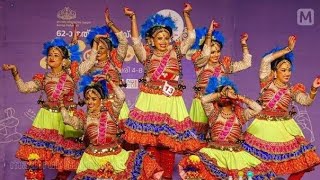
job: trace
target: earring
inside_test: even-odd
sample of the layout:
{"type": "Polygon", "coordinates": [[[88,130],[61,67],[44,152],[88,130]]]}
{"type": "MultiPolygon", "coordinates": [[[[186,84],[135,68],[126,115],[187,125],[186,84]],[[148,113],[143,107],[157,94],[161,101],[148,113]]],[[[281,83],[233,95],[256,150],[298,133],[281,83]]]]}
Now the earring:
{"type": "Polygon", "coordinates": [[[151,46],[154,46],[154,42],[155,41],[151,40],[151,46]]]}

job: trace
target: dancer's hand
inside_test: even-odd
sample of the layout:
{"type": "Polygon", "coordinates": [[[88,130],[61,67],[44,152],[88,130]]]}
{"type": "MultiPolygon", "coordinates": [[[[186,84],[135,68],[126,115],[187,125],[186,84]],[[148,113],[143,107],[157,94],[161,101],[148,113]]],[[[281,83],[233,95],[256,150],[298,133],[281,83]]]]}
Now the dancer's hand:
{"type": "Polygon", "coordinates": [[[76,28],[77,26],[74,22],[73,26],[72,35],[72,39],[71,43],[73,44],[77,44],[78,41],[81,33],[76,31],[78,30],[76,28]]]}
{"type": "Polygon", "coordinates": [[[291,35],[290,37],[289,35],[288,42],[288,48],[292,51],[294,48],[297,38],[295,35],[291,35]]]}
{"type": "Polygon", "coordinates": [[[124,14],[129,17],[132,18],[132,16],[136,15],[135,14],[135,12],[129,8],[127,7],[125,7],[124,10],[124,14]]]}
{"type": "Polygon", "coordinates": [[[320,87],[320,76],[316,77],[313,83],[313,87],[317,89],[318,88],[320,87]]]}
{"type": "Polygon", "coordinates": [[[192,11],[192,7],[190,3],[186,3],[184,4],[184,8],[183,12],[188,14],[192,11]]]}
{"type": "Polygon", "coordinates": [[[248,34],[246,33],[242,33],[240,40],[241,44],[247,44],[248,36],[248,34]]]}
{"type": "Polygon", "coordinates": [[[218,22],[216,22],[213,20],[212,19],[208,32],[208,34],[212,34],[213,31],[220,26],[218,22]]]}
{"type": "Polygon", "coordinates": [[[106,7],[104,14],[105,16],[105,20],[106,24],[110,23],[111,21],[110,17],[110,13],[108,7],[106,7]]]}
{"type": "Polygon", "coordinates": [[[2,65],[2,69],[3,71],[7,71],[11,70],[12,72],[17,71],[17,67],[15,65],[11,64],[4,64],[2,65]]]}

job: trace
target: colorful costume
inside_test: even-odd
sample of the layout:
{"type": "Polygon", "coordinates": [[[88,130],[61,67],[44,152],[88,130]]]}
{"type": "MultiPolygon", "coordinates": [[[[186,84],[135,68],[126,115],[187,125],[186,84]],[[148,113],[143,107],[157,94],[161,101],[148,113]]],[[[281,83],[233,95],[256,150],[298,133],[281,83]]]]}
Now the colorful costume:
{"type": "MultiPolygon", "coordinates": [[[[76,169],[79,163],[82,154],[84,150],[84,144],[76,140],[82,136],[82,132],[64,124],[60,109],[62,105],[66,107],[70,113],[74,112],[77,105],[74,101],[74,94],[76,83],[78,79],[78,74],[83,74],[89,70],[93,66],[96,52],[93,52],[89,60],[78,65],[78,62],[74,61],[71,64],[71,69],[67,69],[57,74],[50,73],[42,74],[37,74],[34,76],[32,81],[24,82],[21,78],[16,81],[19,91],[23,93],[32,93],[40,91],[44,92],[46,96],[45,100],[40,99],[38,102],[41,106],[41,107],[34,120],[32,126],[23,136],[19,142],[20,144],[16,156],[22,160],[27,161],[31,159],[43,162],[47,165],[52,166],[60,171],[72,171],[76,169]]],[[[45,44],[43,53],[46,57],[50,48],[58,48],[61,46],[68,48],[72,60],[80,60],[80,54],[78,45],[69,46],[61,39],[57,38],[52,41],[45,44]]]]}
{"type": "MultiPolygon", "coordinates": [[[[125,35],[122,31],[117,33],[114,33],[110,28],[106,26],[101,26],[103,27],[97,27],[91,28],[89,33],[86,39],[86,44],[91,44],[94,39],[95,35],[103,35],[108,34],[109,36],[108,38],[111,42],[112,46],[112,50],[111,50],[109,55],[109,59],[101,63],[97,62],[94,66],[90,71],[92,74],[92,72],[101,71],[101,73],[106,74],[110,76],[113,82],[121,87],[125,87],[127,85],[122,81],[121,72],[124,60],[126,56],[128,47],[128,43],[127,39],[125,35]]],[[[121,109],[119,119],[121,121],[128,119],[129,109],[127,104],[126,101],[121,109]]],[[[113,90],[111,86],[108,86],[109,98],[112,99],[114,98],[114,94],[113,90]]],[[[106,46],[110,49],[111,47],[106,46]]]]}
{"type": "MultiPolygon", "coordinates": [[[[260,76],[261,94],[260,99],[263,109],[247,130],[245,136],[245,142],[242,146],[249,152],[261,160],[265,162],[272,168],[274,172],[280,175],[294,173],[312,168],[320,163],[320,159],[315,151],[315,147],[306,140],[301,130],[293,118],[289,110],[290,104],[294,101],[302,105],[309,105],[314,101],[305,92],[305,88],[301,83],[293,86],[289,86],[285,88],[278,88],[273,81],[274,75],[271,69],[272,53],[280,49],[275,49],[262,58],[260,70],[260,76]]],[[[285,59],[292,62],[293,54],[291,53],[286,55],[285,59]]]]}
{"type": "MultiPolygon", "coordinates": [[[[140,144],[147,147],[154,155],[162,167],[166,170],[164,175],[167,179],[172,176],[173,167],[175,155],[173,152],[178,152],[197,149],[200,145],[196,140],[196,136],[194,131],[182,96],[182,92],[185,87],[182,81],[182,72],[181,59],[194,42],[195,36],[194,31],[189,31],[186,39],[180,43],[176,42],[168,47],[168,51],[163,56],[155,54],[153,48],[149,46],[143,46],[140,38],[132,38],[134,44],[133,47],[137,58],[144,65],[144,76],[140,81],[140,93],[135,106],[130,112],[129,117],[125,124],[125,131],[124,138],[127,142],[140,144]]],[[[173,30],[176,28],[174,22],[171,18],[156,14],[152,16],[142,25],[141,34],[143,38],[149,38],[145,35],[154,27],[158,27],[158,30],[163,31],[165,26],[173,30]]]]}
{"type": "Polygon", "coordinates": [[[104,103],[104,107],[99,112],[99,114],[89,114],[85,115],[83,111],[78,111],[77,115],[71,118],[68,113],[63,111],[65,123],[72,125],[75,128],[79,130],[84,130],[85,138],[84,138],[88,145],[80,161],[75,179],[111,179],[115,180],[134,179],[146,180],[153,179],[160,179],[163,172],[154,159],[144,150],[128,151],[122,149],[118,141],[117,132],[117,125],[121,107],[122,107],[125,100],[125,95],[121,89],[117,86],[113,91],[115,96],[112,102],[109,100],[104,103]]]}
{"type": "MultiPolygon", "coordinates": [[[[195,92],[195,95],[191,105],[190,112],[190,117],[197,132],[200,139],[204,139],[208,129],[208,120],[201,103],[200,99],[204,93],[208,82],[209,78],[213,76],[216,77],[226,76],[246,69],[251,66],[252,55],[243,53],[243,60],[239,61],[233,62],[229,56],[224,56],[220,62],[219,60],[219,65],[215,67],[210,66],[208,62],[210,57],[211,51],[211,47],[208,47],[204,42],[208,30],[205,28],[197,28],[196,31],[196,40],[188,54],[193,62],[195,69],[197,77],[196,85],[193,88],[195,92]]],[[[224,43],[224,37],[222,33],[218,31],[214,31],[212,34],[212,40],[217,42],[222,45],[221,50],[224,43]]]]}
{"type": "MultiPolygon", "coordinates": [[[[255,175],[252,179],[268,179],[275,176],[274,172],[269,171],[267,166],[265,165],[259,160],[245,151],[244,151],[240,144],[243,142],[242,131],[242,127],[249,119],[257,114],[261,111],[261,106],[254,101],[245,98],[248,108],[245,109],[241,107],[238,101],[235,101],[232,113],[225,114],[220,106],[218,106],[218,99],[213,99],[211,92],[210,94],[202,97],[203,106],[208,117],[209,121],[209,129],[211,141],[209,143],[207,147],[203,148],[194,155],[183,158],[179,164],[180,174],[183,179],[189,179],[191,178],[208,180],[221,179],[225,179],[232,175],[237,175],[241,170],[244,174],[251,170],[255,175]]],[[[210,79],[208,86],[215,86],[211,89],[217,89],[218,86],[230,86],[236,89],[233,83],[229,81],[226,77],[222,77],[219,83],[216,77],[210,79]]],[[[217,90],[213,90],[212,92],[217,92],[217,90]]]]}

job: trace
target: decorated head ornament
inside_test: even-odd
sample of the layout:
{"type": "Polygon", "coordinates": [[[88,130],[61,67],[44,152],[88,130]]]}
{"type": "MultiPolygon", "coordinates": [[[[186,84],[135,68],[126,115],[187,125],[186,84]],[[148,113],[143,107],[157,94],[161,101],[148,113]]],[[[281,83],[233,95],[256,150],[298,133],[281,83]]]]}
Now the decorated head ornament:
{"type": "Polygon", "coordinates": [[[52,48],[54,48],[58,50],[62,55],[64,59],[69,59],[72,63],[73,61],[80,62],[81,60],[81,51],[79,50],[79,46],[78,44],[72,45],[67,44],[62,38],[56,38],[51,41],[44,43],[43,46],[42,54],[46,56],[48,56],[49,50],[52,48]]]}
{"type": "Polygon", "coordinates": [[[218,92],[220,87],[230,86],[231,87],[234,89],[235,93],[238,93],[238,89],[235,83],[228,78],[229,77],[223,76],[219,78],[218,78],[214,76],[210,78],[208,84],[206,88],[206,94],[210,94],[216,92],[218,92]]]}
{"type": "Polygon", "coordinates": [[[84,92],[84,97],[86,93],[90,90],[96,91],[101,98],[101,99],[105,99],[106,98],[108,94],[107,85],[105,80],[95,81],[94,76],[95,75],[101,74],[101,71],[95,71],[89,75],[85,75],[81,76],[80,80],[78,84],[78,93],[84,92]]]}
{"type": "MultiPolygon", "coordinates": [[[[193,56],[197,51],[202,50],[203,47],[205,42],[206,35],[208,31],[209,30],[205,27],[200,27],[202,28],[195,28],[196,38],[194,43],[188,51],[186,55],[186,58],[190,60],[191,58],[192,60],[193,56]]],[[[215,30],[212,34],[212,40],[218,42],[221,48],[223,47],[225,39],[224,38],[223,34],[219,31],[217,31],[215,30]]]]}
{"type": "Polygon", "coordinates": [[[100,26],[102,27],[97,26],[92,28],[91,28],[89,33],[87,37],[86,38],[86,43],[91,45],[96,35],[108,35],[108,37],[107,39],[111,42],[111,46],[114,48],[117,48],[119,43],[119,42],[116,35],[115,34],[109,27],[105,26],[100,26]]]}
{"type": "Polygon", "coordinates": [[[168,16],[164,16],[159,14],[154,14],[147,19],[141,27],[141,29],[140,33],[142,38],[144,39],[148,37],[152,37],[155,34],[161,31],[165,31],[168,32],[172,37],[172,31],[177,29],[176,24],[172,18],[173,17],[168,16]]]}
{"type": "Polygon", "coordinates": [[[221,45],[221,49],[224,45],[225,39],[222,33],[223,32],[218,31],[214,30],[216,31],[213,31],[212,36],[212,40],[217,42],[221,45]]]}
{"type": "MultiPolygon", "coordinates": [[[[290,61],[288,62],[292,65],[291,66],[293,70],[294,54],[292,51],[288,53],[283,56],[276,59],[277,60],[272,61],[271,66],[272,69],[275,70],[277,69],[279,64],[281,64],[281,62],[285,60],[290,61]]],[[[283,49],[285,49],[279,46],[277,46],[271,50],[263,55],[263,57],[267,56],[268,55],[279,51],[283,49]]]]}

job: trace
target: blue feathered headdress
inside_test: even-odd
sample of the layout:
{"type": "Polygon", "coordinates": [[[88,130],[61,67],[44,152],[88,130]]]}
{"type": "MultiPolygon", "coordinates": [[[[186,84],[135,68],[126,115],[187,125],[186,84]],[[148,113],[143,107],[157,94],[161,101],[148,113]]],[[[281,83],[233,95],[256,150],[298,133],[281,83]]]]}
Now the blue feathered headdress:
{"type": "Polygon", "coordinates": [[[42,54],[48,57],[49,49],[53,47],[57,47],[61,46],[65,47],[68,51],[69,58],[71,61],[75,61],[80,62],[81,60],[81,56],[82,54],[79,48],[79,46],[78,44],[70,45],[65,42],[62,38],[56,38],[51,41],[44,43],[43,46],[42,54]]]}
{"type": "Polygon", "coordinates": [[[223,32],[217,31],[215,30],[212,34],[212,38],[213,40],[219,42],[223,47],[224,45],[225,39],[222,33],[223,32]]]}
{"type": "MultiPolygon", "coordinates": [[[[293,65],[294,59],[294,54],[292,51],[284,55],[284,59],[288,60],[292,63],[291,64],[292,69],[294,69],[293,65]]],[[[279,51],[285,48],[278,46],[277,46],[271,50],[263,55],[263,57],[264,57],[272,53],[278,52],[279,51]]]]}
{"type": "Polygon", "coordinates": [[[195,29],[196,37],[194,44],[192,45],[190,49],[193,50],[197,50],[202,48],[203,44],[205,41],[205,37],[207,33],[207,31],[208,31],[206,27],[200,27],[202,28],[197,28],[195,29]]]}
{"type": "Polygon", "coordinates": [[[234,89],[236,93],[238,93],[238,89],[235,83],[228,78],[229,77],[223,76],[219,78],[213,76],[213,77],[210,78],[208,84],[206,88],[206,94],[210,94],[216,92],[217,92],[218,88],[222,86],[230,86],[234,89]]]}
{"type": "Polygon", "coordinates": [[[155,14],[151,16],[144,22],[144,23],[141,27],[140,33],[142,38],[145,39],[147,36],[147,32],[152,28],[156,26],[167,27],[171,28],[172,31],[177,29],[177,27],[173,19],[169,16],[164,16],[159,14],[155,14]]]}
{"type": "Polygon", "coordinates": [[[107,85],[105,80],[103,80],[96,82],[94,80],[94,76],[102,73],[102,71],[95,71],[88,75],[82,75],[78,83],[78,93],[84,92],[87,87],[93,87],[97,85],[99,83],[101,86],[103,95],[102,93],[102,96],[103,98],[107,97],[108,93],[107,85]]]}
{"type": "Polygon", "coordinates": [[[92,28],[91,28],[89,33],[87,37],[86,38],[86,42],[87,44],[91,44],[94,39],[96,35],[104,35],[108,34],[109,36],[108,38],[111,42],[113,47],[116,48],[118,47],[119,42],[117,37],[113,31],[109,27],[105,26],[100,26],[102,27],[97,26],[92,28]]]}
{"type": "MultiPolygon", "coordinates": [[[[208,31],[209,30],[205,27],[200,27],[202,28],[197,28],[195,29],[196,37],[195,41],[191,48],[191,50],[198,50],[202,48],[205,41],[205,37],[208,31]]],[[[216,31],[216,29],[212,34],[212,40],[219,42],[222,46],[223,47],[225,40],[224,36],[223,35],[220,31],[216,31]]]]}

